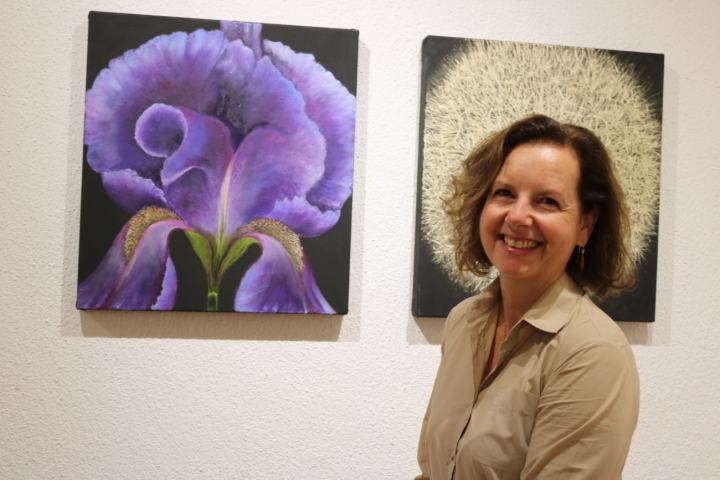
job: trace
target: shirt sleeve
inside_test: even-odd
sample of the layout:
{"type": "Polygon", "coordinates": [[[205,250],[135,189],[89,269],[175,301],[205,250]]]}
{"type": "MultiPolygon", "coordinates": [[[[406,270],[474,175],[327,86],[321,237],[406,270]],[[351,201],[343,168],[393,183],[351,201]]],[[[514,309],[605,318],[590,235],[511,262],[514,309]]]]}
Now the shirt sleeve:
{"type": "MultiPolygon", "coordinates": [[[[418,447],[417,460],[422,474],[416,476],[414,480],[431,480],[427,439],[428,422],[431,411],[432,400],[435,390],[434,384],[422,424],[418,447]]],[[[445,347],[448,334],[449,326],[451,323],[455,309],[453,309],[446,320],[443,331],[441,342],[441,360],[444,355],[445,347]]],[[[438,383],[436,377],[435,383],[438,383]]]]}
{"type": "Polygon", "coordinates": [[[547,380],[540,397],[535,424],[531,437],[525,465],[521,475],[521,480],[533,480],[567,478],[578,479],[619,479],[629,450],[631,438],[637,422],[639,407],[639,385],[635,363],[629,346],[620,346],[603,339],[594,339],[581,345],[563,359],[547,380]]]}
{"type": "Polygon", "coordinates": [[[421,473],[420,475],[416,476],[414,480],[431,480],[429,475],[430,475],[427,447],[426,439],[427,431],[427,425],[430,412],[430,402],[427,408],[426,414],[423,420],[419,442],[417,458],[421,473]]]}

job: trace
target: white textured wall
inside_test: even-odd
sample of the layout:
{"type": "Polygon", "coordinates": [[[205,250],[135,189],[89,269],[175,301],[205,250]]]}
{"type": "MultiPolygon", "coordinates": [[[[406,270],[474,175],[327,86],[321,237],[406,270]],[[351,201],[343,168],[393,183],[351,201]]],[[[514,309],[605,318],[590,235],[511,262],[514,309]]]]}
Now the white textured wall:
{"type": "Polygon", "coordinates": [[[421,40],[430,34],[666,53],[666,67],[657,323],[623,325],[636,353],[642,382],[641,416],[625,472],[628,479],[717,479],[720,471],[720,393],[719,312],[720,164],[718,157],[720,130],[720,4],[715,1],[619,0],[557,1],[505,0],[225,1],[2,1],[0,36],[0,311],[0,479],[68,478],[73,479],[121,478],[378,479],[410,478],[416,472],[415,445],[438,361],[441,320],[415,319],[410,315],[421,40]],[[87,16],[88,9],[111,11],[360,29],[357,149],[352,253],[350,315],[342,318],[224,314],[149,314],[76,311],[75,300],[87,16]]]}

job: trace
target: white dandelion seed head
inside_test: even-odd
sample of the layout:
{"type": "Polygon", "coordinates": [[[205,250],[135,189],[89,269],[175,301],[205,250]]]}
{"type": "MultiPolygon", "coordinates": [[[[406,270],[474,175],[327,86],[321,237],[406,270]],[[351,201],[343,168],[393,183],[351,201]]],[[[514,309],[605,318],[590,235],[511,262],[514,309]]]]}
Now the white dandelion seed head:
{"type": "MultiPolygon", "coordinates": [[[[434,259],[455,282],[461,285],[454,259],[454,248],[449,241],[451,229],[440,198],[448,193],[450,176],[460,171],[462,162],[476,145],[489,135],[528,115],[545,114],[561,122],[577,124],[590,129],[603,141],[614,162],[617,176],[625,193],[631,220],[631,255],[636,264],[642,260],[656,231],[656,221],[659,203],[661,125],[654,115],[654,106],[633,68],[605,51],[582,48],[494,41],[468,40],[464,47],[453,53],[429,80],[426,94],[422,183],[422,231],[431,248],[434,259]]],[[[469,285],[462,285],[474,291],[484,288],[493,278],[474,278],[469,285]]]]}

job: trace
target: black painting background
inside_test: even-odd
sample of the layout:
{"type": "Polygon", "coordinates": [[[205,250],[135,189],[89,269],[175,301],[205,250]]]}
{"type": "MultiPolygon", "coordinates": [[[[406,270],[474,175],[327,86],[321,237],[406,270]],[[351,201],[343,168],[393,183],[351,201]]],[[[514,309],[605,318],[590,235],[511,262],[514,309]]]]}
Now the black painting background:
{"type": "MultiPolygon", "coordinates": [[[[416,217],[415,260],[412,314],[417,317],[445,317],[453,307],[473,293],[456,284],[433,259],[430,245],[422,232],[422,188],[424,131],[426,98],[428,82],[451,54],[463,46],[467,40],[462,38],[427,36],[423,43],[422,54],[419,154],[416,217]]],[[[595,302],[615,321],[654,322],[655,310],[657,267],[657,220],[656,229],[645,259],[639,267],[638,284],[634,290],[624,292],[603,302],[595,302]]],[[[662,122],[662,106],[664,55],[648,53],[605,50],[634,70],[645,90],[645,94],[655,108],[653,113],[658,121],[662,122]]]]}
{"type": "MultiPolygon", "coordinates": [[[[99,72],[108,66],[109,61],[159,35],[182,31],[189,33],[198,29],[214,30],[219,28],[219,21],[96,12],[89,12],[89,23],[86,90],[90,89],[99,72]]],[[[114,239],[131,215],[115,204],[104,191],[99,174],[92,170],[87,163],[87,147],[84,147],[83,161],[78,281],[81,282],[94,271],[107,252],[114,239]]],[[[347,88],[351,94],[356,95],[358,38],[357,30],[348,30],[263,24],[262,38],[281,42],[297,52],[310,53],[347,88]]],[[[331,230],[319,237],[301,239],[303,248],[312,267],[317,283],[325,298],[338,314],[347,314],[348,302],[352,195],[344,205],[339,221],[331,230]]],[[[206,310],[207,284],[204,269],[184,234],[176,230],[170,237],[170,252],[178,274],[178,287],[174,310],[202,311],[206,310]]],[[[220,286],[219,311],[232,311],[234,293],[244,273],[260,254],[260,248],[255,246],[227,271],[220,286]]]]}

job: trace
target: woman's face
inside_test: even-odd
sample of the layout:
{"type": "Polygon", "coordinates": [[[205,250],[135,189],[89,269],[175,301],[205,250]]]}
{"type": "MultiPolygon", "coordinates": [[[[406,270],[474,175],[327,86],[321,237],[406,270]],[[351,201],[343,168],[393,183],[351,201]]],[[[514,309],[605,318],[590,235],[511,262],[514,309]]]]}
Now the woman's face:
{"type": "Polygon", "coordinates": [[[483,247],[492,264],[498,269],[501,278],[522,280],[539,287],[548,286],[563,273],[576,245],[586,245],[597,216],[597,210],[583,215],[578,193],[579,173],[579,161],[573,149],[545,144],[524,144],[512,149],[491,188],[479,222],[480,236],[483,247]]]}

